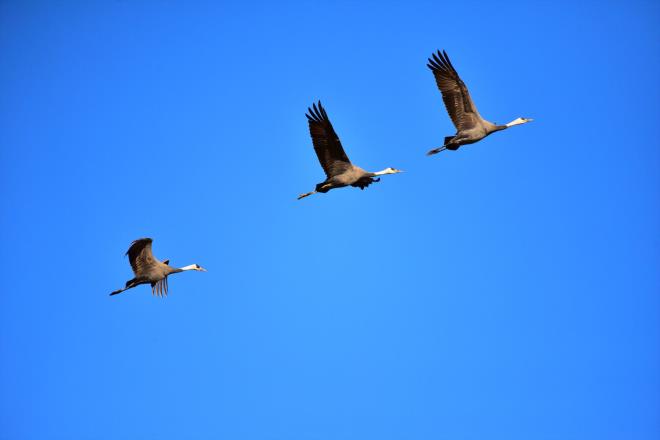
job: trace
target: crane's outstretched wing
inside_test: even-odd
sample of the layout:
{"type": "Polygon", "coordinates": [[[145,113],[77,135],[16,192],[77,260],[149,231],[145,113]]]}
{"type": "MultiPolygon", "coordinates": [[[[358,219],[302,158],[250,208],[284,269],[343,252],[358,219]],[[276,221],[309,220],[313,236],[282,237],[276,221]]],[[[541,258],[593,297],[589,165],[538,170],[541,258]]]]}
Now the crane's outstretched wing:
{"type": "Polygon", "coordinates": [[[308,110],[307,117],[314,148],[320,163],[324,171],[328,178],[341,173],[350,167],[351,163],[346,154],[337,135],[334,130],[325,110],[319,100],[318,105],[314,104],[308,110]]]}
{"type": "Polygon", "coordinates": [[[167,277],[164,277],[164,278],[156,282],[151,283],[152,291],[152,297],[154,294],[161,297],[164,296],[162,295],[167,296],[168,292],[168,286],[167,277]]]}
{"type": "Polygon", "coordinates": [[[436,80],[437,85],[442,94],[443,101],[453,123],[458,131],[468,129],[476,125],[481,118],[471,98],[468,90],[451,63],[445,51],[439,52],[432,54],[432,58],[428,59],[429,63],[427,65],[432,71],[436,80]]]}
{"type": "Polygon", "coordinates": [[[350,185],[353,187],[358,187],[362,190],[367,187],[371,184],[375,182],[379,182],[380,178],[365,177],[350,185]]]}
{"type": "Polygon", "coordinates": [[[128,255],[129,261],[135,275],[138,276],[146,271],[148,267],[154,265],[157,261],[152,253],[152,238],[141,238],[133,241],[126,254],[128,255]]]}

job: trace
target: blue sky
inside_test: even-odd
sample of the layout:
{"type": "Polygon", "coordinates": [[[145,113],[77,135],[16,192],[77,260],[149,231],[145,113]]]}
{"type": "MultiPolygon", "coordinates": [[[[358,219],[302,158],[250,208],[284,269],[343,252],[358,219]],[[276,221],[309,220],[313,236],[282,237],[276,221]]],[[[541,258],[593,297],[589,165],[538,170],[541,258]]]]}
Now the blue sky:
{"type": "Polygon", "coordinates": [[[7,439],[600,439],[656,439],[660,434],[660,310],[659,237],[660,155],[658,148],[660,8],[656,2],[299,2],[4,2],[0,3],[0,189],[0,262],[3,268],[0,310],[0,438],[7,439]],[[435,49],[446,49],[484,117],[501,124],[523,115],[536,121],[492,136],[480,143],[428,158],[423,154],[454,132],[425,60],[435,49]],[[344,189],[295,201],[324,177],[309,140],[304,110],[321,98],[352,161],[370,171],[392,166],[406,170],[364,190],[344,189]],[[112,298],[107,295],[132,276],[124,253],[132,239],[153,236],[155,255],[178,267],[196,262],[210,271],[171,276],[169,298],[157,299],[143,286],[112,298]]]}

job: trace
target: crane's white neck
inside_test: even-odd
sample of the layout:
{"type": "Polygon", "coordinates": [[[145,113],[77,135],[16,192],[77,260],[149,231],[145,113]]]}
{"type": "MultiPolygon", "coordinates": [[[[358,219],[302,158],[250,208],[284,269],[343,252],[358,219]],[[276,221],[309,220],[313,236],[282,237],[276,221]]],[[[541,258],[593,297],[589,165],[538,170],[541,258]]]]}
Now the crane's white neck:
{"type": "Polygon", "coordinates": [[[379,176],[389,174],[393,174],[397,173],[397,171],[391,168],[387,168],[385,169],[374,173],[373,172],[374,176],[379,176]]]}
{"type": "Polygon", "coordinates": [[[197,266],[196,264],[192,264],[187,266],[178,269],[182,271],[192,270],[196,270],[197,266]]]}
{"type": "Polygon", "coordinates": [[[523,118],[518,118],[506,124],[507,129],[509,127],[510,127],[523,124],[528,122],[528,120],[523,118]]]}

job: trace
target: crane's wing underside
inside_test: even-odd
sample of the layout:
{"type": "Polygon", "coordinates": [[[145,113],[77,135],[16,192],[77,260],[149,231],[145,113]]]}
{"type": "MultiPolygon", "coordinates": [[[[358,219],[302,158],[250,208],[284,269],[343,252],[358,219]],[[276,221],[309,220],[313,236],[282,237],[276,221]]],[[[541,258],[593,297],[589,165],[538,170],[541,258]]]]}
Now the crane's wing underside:
{"type": "Polygon", "coordinates": [[[165,296],[167,296],[168,292],[168,287],[167,276],[165,277],[159,281],[154,283],[151,283],[152,289],[152,296],[155,295],[160,297],[165,296]]]}
{"type": "Polygon", "coordinates": [[[445,51],[432,54],[432,58],[429,58],[427,66],[431,69],[436,80],[437,85],[442,94],[443,100],[448,113],[455,127],[459,131],[471,128],[477,124],[480,118],[479,114],[472,100],[468,90],[451,63],[445,51]]]}
{"type": "Polygon", "coordinates": [[[380,178],[365,177],[350,185],[353,187],[358,187],[362,190],[369,186],[370,185],[375,182],[379,182],[380,178]]]}
{"type": "Polygon", "coordinates": [[[310,133],[316,154],[325,173],[328,178],[341,173],[348,169],[351,165],[350,161],[347,156],[336,133],[333,128],[325,110],[319,100],[318,107],[316,103],[311,107],[306,115],[308,121],[310,133]]]}

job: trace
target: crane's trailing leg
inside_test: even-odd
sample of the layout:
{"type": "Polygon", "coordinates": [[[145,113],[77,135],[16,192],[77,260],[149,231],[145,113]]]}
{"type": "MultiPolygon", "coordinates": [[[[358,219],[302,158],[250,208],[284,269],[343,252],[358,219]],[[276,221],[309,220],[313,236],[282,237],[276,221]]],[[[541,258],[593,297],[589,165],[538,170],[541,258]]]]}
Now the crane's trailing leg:
{"type": "Polygon", "coordinates": [[[303,194],[301,194],[298,198],[298,200],[317,193],[326,193],[331,189],[333,188],[332,183],[324,182],[316,185],[316,187],[314,191],[303,194]]]}
{"type": "Polygon", "coordinates": [[[438,153],[447,149],[447,147],[446,146],[442,146],[431,150],[426,153],[428,157],[429,156],[430,156],[438,153]]]}
{"type": "Polygon", "coordinates": [[[110,296],[118,294],[123,292],[124,291],[134,287],[138,285],[138,283],[134,280],[136,279],[130,279],[132,280],[127,281],[125,287],[121,289],[116,290],[110,293],[110,296]]]}
{"type": "Polygon", "coordinates": [[[427,155],[433,155],[445,150],[449,149],[450,150],[457,150],[460,146],[455,143],[451,142],[456,139],[456,136],[448,136],[444,138],[444,145],[441,147],[436,148],[427,152],[427,155]]]}
{"type": "Polygon", "coordinates": [[[309,196],[317,193],[317,191],[313,191],[303,194],[300,195],[296,198],[299,200],[309,196]]]}

